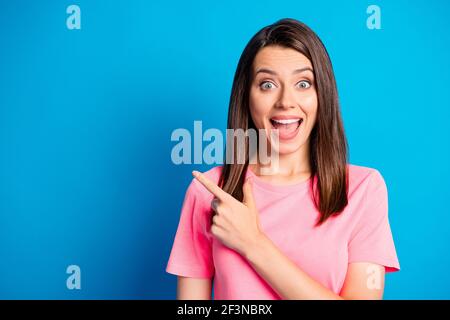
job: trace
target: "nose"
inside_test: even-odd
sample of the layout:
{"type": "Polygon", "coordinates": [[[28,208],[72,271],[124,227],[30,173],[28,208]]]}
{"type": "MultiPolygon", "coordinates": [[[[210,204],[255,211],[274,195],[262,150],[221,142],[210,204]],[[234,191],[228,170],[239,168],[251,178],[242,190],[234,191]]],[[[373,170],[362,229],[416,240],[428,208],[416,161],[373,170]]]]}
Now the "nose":
{"type": "Polygon", "coordinates": [[[285,86],[280,91],[280,96],[275,106],[277,108],[286,109],[295,108],[296,106],[294,94],[293,95],[292,89],[290,89],[285,86]]]}

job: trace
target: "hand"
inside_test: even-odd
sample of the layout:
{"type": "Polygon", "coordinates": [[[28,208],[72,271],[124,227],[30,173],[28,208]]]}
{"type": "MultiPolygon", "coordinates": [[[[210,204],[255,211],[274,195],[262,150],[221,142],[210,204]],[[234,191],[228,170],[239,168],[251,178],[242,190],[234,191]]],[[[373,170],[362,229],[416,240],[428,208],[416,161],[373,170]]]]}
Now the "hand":
{"type": "Polygon", "coordinates": [[[251,180],[247,179],[243,186],[243,202],[239,201],[223,190],[213,182],[207,178],[201,173],[197,171],[193,171],[193,175],[214,197],[211,203],[211,207],[215,213],[213,217],[213,223],[211,227],[211,233],[225,245],[230,248],[235,250],[245,257],[253,244],[257,244],[263,235],[263,233],[260,228],[258,214],[252,192],[251,180]]]}

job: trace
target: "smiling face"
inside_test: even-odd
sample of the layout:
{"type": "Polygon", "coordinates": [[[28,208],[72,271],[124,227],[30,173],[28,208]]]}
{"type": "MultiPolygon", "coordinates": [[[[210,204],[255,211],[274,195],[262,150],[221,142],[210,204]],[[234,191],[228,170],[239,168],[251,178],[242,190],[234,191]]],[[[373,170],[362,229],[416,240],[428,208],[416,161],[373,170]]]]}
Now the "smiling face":
{"type": "Polygon", "coordinates": [[[252,70],[252,79],[249,104],[251,117],[257,129],[264,129],[268,133],[273,129],[278,129],[279,139],[279,146],[278,151],[280,155],[296,152],[309,143],[309,137],[316,120],[318,101],[312,64],[308,58],[294,49],[277,46],[268,46],[261,49],[257,54],[254,60],[252,70]]]}

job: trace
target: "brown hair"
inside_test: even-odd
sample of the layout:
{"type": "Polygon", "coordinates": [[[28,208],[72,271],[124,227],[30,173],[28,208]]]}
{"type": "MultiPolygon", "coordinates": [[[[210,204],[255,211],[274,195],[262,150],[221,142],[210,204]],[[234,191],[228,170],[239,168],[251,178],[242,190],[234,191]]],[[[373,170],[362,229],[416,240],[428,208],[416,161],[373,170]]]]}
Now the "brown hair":
{"type": "MultiPolygon", "coordinates": [[[[341,117],[336,84],[331,61],[326,49],[320,39],[308,26],[294,19],[283,19],[263,28],[253,36],[245,48],[240,58],[236,71],[230,97],[227,129],[256,129],[251,118],[249,108],[249,93],[252,80],[252,65],[255,57],[259,50],[270,45],[275,45],[294,49],[307,57],[313,65],[318,102],[317,120],[310,134],[310,154],[311,174],[310,185],[315,205],[320,213],[317,225],[322,225],[330,216],[339,214],[346,206],[348,202],[347,194],[348,189],[347,154],[348,147],[341,117]]],[[[248,151],[249,147],[247,138],[244,150],[239,151],[245,153],[245,163],[240,164],[233,159],[231,164],[224,161],[224,165],[219,182],[223,189],[241,202],[243,198],[243,186],[245,175],[249,162],[248,151]]],[[[231,142],[227,141],[227,149],[231,142]]]]}

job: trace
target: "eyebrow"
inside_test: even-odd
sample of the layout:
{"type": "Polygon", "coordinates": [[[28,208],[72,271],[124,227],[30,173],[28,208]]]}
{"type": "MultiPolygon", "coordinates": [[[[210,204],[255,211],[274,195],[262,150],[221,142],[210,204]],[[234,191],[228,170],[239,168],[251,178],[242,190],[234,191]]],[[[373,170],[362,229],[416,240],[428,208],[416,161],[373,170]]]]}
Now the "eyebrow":
{"type": "MultiPolygon", "coordinates": [[[[276,75],[278,74],[274,71],[270,69],[265,68],[261,68],[256,71],[255,76],[259,73],[267,73],[272,75],[276,75]]],[[[305,67],[303,68],[297,69],[292,72],[292,74],[297,74],[306,71],[310,71],[313,73],[314,73],[313,69],[310,67],[305,67]]]]}

